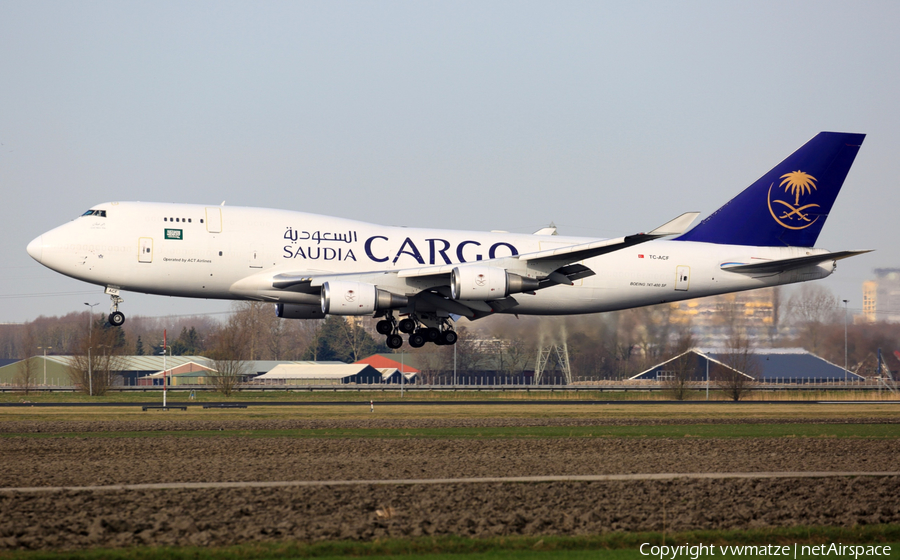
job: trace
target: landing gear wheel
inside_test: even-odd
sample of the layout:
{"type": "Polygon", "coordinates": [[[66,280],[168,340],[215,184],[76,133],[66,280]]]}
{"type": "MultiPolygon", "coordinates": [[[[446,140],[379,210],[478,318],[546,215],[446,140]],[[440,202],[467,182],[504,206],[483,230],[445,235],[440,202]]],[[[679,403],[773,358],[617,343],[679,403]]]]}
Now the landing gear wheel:
{"type": "Polygon", "coordinates": [[[396,334],[392,334],[386,337],[386,344],[389,348],[393,349],[397,349],[401,347],[403,343],[403,340],[401,336],[396,334]]]}
{"type": "Polygon", "coordinates": [[[429,342],[436,342],[440,338],[441,334],[440,330],[433,328],[427,328],[420,331],[425,338],[429,342]]]}
{"type": "Polygon", "coordinates": [[[111,313],[108,317],[108,321],[110,325],[118,327],[124,324],[125,320],[125,316],[122,312],[116,311],[111,313]]]}
{"type": "Polygon", "coordinates": [[[456,343],[458,339],[458,336],[456,332],[452,330],[448,330],[441,333],[440,338],[441,343],[445,345],[452,345],[456,343]]]}
{"type": "Polygon", "coordinates": [[[123,325],[125,321],[125,317],[124,313],[120,312],[118,308],[120,304],[124,301],[119,295],[118,289],[113,289],[108,287],[105,293],[110,294],[111,304],[110,312],[108,319],[109,324],[117,327],[123,325]]]}
{"type": "Polygon", "coordinates": [[[419,348],[423,346],[426,342],[425,337],[419,332],[415,332],[409,336],[408,341],[411,347],[415,348],[419,348]]]}
{"type": "Polygon", "coordinates": [[[393,325],[391,321],[387,320],[381,320],[376,323],[376,330],[379,334],[386,335],[393,333],[393,325]]]}
{"type": "Polygon", "coordinates": [[[404,333],[412,333],[416,327],[416,323],[411,319],[407,318],[400,321],[398,325],[399,330],[404,333]]]}

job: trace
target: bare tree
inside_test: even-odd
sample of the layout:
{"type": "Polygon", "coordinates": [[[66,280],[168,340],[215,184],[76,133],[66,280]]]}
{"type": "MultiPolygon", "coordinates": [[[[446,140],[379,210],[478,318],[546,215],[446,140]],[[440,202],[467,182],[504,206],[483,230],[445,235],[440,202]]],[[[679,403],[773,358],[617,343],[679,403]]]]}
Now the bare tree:
{"type": "Polygon", "coordinates": [[[74,384],[79,387],[81,391],[93,396],[102,396],[115,384],[117,374],[124,368],[124,361],[121,355],[109,353],[108,349],[104,353],[104,347],[98,347],[87,350],[72,357],[68,366],[68,373],[74,384]]]}
{"type": "Polygon", "coordinates": [[[37,385],[37,365],[34,358],[29,357],[19,361],[16,365],[16,372],[14,376],[14,383],[20,387],[26,395],[37,385]]]}
{"type": "Polygon", "coordinates": [[[79,387],[81,391],[93,396],[104,395],[115,382],[115,376],[124,368],[124,361],[121,355],[124,342],[121,330],[117,327],[110,327],[102,320],[97,320],[87,334],[79,342],[67,368],[70,377],[75,385],[79,387]]]}
{"type": "Polygon", "coordinates": [[[775,341],[778,340],[781,321],[782,293],[783,290],[781,286],[775,286],[777,287],[770,288],[772,308],[772,322],[769,331],[769,341],[770,345],[774,345],[775,341]]]}
{"type": "Polygon", "coordinates": [[[743,328],[744,306],[737,300],[737,295],[732,293],[722,295],[716,298],[716,310],[715,319],[717,324],[729,337],[735,333],[742,332],[743,328]]]}
{"type": "Polygon", "coordinates": [[[229,320],[229,324],[240,330],[245,350],[243,352],[245,357],[250,360],[260,359],[261,355],[265,348],[266,344],[263,339],[267,334],[266,323],[265,319],[273,316],[271,305],[259,302],[241,301],[233,304],[233,313],[229,320]]]}
{"type": "Polygon", "coordinates": [[[476,375],[478,367],[487,357],[483,347],[482,340],[476,332],[466,327],[457,327],[458,340],[456,344],[456,348],[457,370],[460,376],[469,376],[476,375]]]}
{"type": "Polygon", "coordinates": [[[115,377],[123,368],[123,360],[121,356],[104,352],[102,347],[86,349],[82,353],[72,356],[68,366],[68,373],[73,382],[81,391],[93,396],[103,396],[116,381],[115,377]]]}
{"type": "Polygon", "coordinates": [[[713,376],[720,388],[734,401],[739,401],[749,393],[759,380],[761,367],[748,336],[741,334],[736,334],[730,337],[722,362],[724,366],[718,365],[713,368],[713,376]]]}
{"type": "Polygon", "coordinates": [[[426,385],[433,384],[437,384],[446,371],[450,362],[452,367],[452,351],[451,347],[445,346],[439,346],[427,352],[420,349],[410,353],[417,356],[418,360],[417,366],[419,371],[417,378],[419,382],[426,385]]]}
{"type": "Polygon", "coordinates": [[[339,325],[340,341],[348,350],[352,361],[355,362],[361,358],[360,354],[366,350],[372,350],[372,338],[361,325],[361,318],[355,317],[340,317],[341,321],[339,325]]]}
{"type": "Polygon", "coordinates": [[[226,396],[230,396],[237,386],[248,372],[249,364],[245,358],[250,351],[248,341],[252,337],[248,331],[246,317],[242,317],[239,313],[234,313],[225,325],[216,332],[213,338],[213,349],[206,354],[210,361],[213,369],[207,376],[215,388],[226,396]]]}
{"type": "Polygon", "coordinates": [[[287,341],[285,344],[286,349],[280,359],[300,360],[308,348],[313,348],[315,355],[315,350],[318,346],[318,339],[321,334],[323,320],[291,320],[279,319],[284,326],[287,341]]]}
{"type": "Polygon", "coordinates": [[[502,359],[502,370],[508,377],[512,378],[523,373],[530,359],[533,359],[536,351],[534,347],[528,344],[523,340],[519,338],[515,338],[508,341],[508,343],[501,345],[502,359]]]}
{"type": "Polygon", "coordinates": [[[792,318],[799,331],[799,341],[802,346],[811,352],[818,355],[823,349],[822,343],[828,326],[836,322],[839,315],[838,300],[827,288],[819,285],[806,283],[802,285],[798,291],[789,298],[788,306],[792,318]]]}
{"type": "Polygon", "coordinates": [[[277,317],[273,309],[272,311],[263,315],[264,326],[267,337],[265,342],[266,358],[274,360],[283,360],[289,345],[290,330],[289,328],[290,322],[277,317]]]}
{"type": "MultiPolygon", "coordinates": [[[[190,335],[188,340],[192,355],[202,355],[207,348],[206,343],[211,334],[220,327],[219,322],[209,317],[200,316],[172,317],[153,317],[131,316],[122,328],[126,334],[127,342],[126,346],[132,349],[128,351],[138,354],[137,343],[139,338],[142,344],[142,350],[145,355],[158,354],[161,350],[161,346],[152,343],[157,342],[161,344],[163,331],[167,330],[171,338],[176,333],[186,333],[190,335]]],[[[175,346],[177,340],[170,339],[170,345],[175,346]]]]}
{"type": "Polygon", "coordinates": [[[289,320],[277,318],[273,304],[260,302],[240,302],[233,305],[232,309],[238,325],[245,331],[245,339],[247,347],[246,358],[250,360],[274,360],[297,359],[307,349],[309,336],[304,328],[311,320],[289,320]]]}
{"type": "MultiPolygon", "coordinates": [[[[241,302],[233,305],[232,310],[236,325],[245,332],[244,342],[246,346],[245,358],[253,360],[301,360],[309,347],[312,349],[311,354],[315,356],[318,346],[323,320],[294,320],[277,318],[273,304],[257,302],[241,302]]],[[[211,341],[222,325],[211,330],[211,341]]]]}
{"type": "Polygon", "coordinates": [[[22,334],[23,359],[17,365],[14,380],[16,384],[23,388],[25,395],[29,393],[37,383],[37,365],[32,358],[31,354],[36,345],[34,334],[34,330],[32,325],[26,325],[22,334]]]}
{"type": "Polygon", "coordinates": [[[638,343],[643,361],[641,368],[648,367],[664,356],[669,347],[669,341],[673,332],[674,316],[675,307],[668,304],[639,308],[633,311],[639,317],[640,331],[638,343]]]}
{"type": "Polygon", "coordinates": [[[682,328],[680,337],[672,347],[670,353],[675,356],[667,369],[663,384],[675,400],[681,401],[686,400],[692,385],[697,361],[696,353],[691,352],[695,345],[695,340],[689,325],[682,328]]]}
{"type": "Polygon", "coordinates": [[[626,310],[616,313],[617,319],[615,330],[615,343],[613,351],[612,376],[617,379],[625,378],[645,370],[661,360],[667,351],[674,326],[680,318],[676,317],[672,306],[668,304],[626,310]]]}
{"type": "Polygon", "coordinates": [[[230,396],[241,382],[242,383],[249,372],[249,362],[239,359],[230,359],[224,354],[219,354],[214,352],[210,359],[211,366],[213,370],[208,372],[207,376],[210,380],[213,386],[226,397],[230,396]]]}
{"type": "Polygon", "coordinates": [[[323,320],[310,320],[301,322],[309,326],[308,333],[309,342],[306,349],[305,348],[304,353],[311,353],[313,361],[319,361],[319,356],[318,351],[325,321],[323,320]]]}

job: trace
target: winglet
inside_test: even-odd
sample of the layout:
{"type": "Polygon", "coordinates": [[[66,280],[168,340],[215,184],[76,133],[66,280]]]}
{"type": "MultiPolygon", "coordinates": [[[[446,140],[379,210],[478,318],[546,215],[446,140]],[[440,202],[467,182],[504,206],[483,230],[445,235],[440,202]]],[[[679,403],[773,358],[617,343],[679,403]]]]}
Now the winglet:
{"type": "Polygon", "coordinates": [[[699,216],[700,212],[687,212],[655,229],[649,233],[649,235],[658,236],[678,235],[684,233],[693,222],[699,216]]]}

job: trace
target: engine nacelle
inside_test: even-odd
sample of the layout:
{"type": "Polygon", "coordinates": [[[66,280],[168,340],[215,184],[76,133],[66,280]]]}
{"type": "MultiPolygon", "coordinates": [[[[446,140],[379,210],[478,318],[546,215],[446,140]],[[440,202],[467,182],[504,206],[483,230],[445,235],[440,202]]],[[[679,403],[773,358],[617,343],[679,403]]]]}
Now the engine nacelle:
{"type": "Polygon", "coordinates": [[[497,267],[482,267],[469,266],[465,267],[455,267],[451,273],[451,297],[456,300],[491,300],[504,298],[511,294],[536,290],[540,284],[538,280],[521,276],[497,267]]]}
{"type": "Polygon", "coordinates": [[[322,312],[321,305],[311,304],[282,304],[276,304],[276,316],[280,318],[289,319],[322,319],[326,315],[322,312]]]}
{"type": "Polygon", "coordinates": [[[321,311],[326,314],[337,315],[366,315],[382,310],[405,307],[408,303],[408,298],[379,289],[375,285],[357,282],[337,281],[330,281],[323,284],[321,299],[321,311]]]}

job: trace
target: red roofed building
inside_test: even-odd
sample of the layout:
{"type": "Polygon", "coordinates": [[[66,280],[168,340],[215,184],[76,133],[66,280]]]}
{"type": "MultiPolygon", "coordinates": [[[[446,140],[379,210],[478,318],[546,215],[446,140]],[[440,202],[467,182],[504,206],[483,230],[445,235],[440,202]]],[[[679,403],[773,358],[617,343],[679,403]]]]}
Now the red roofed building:
{"type": "Polygon", "coordinates": [[[367,364],[377,369],[394,369],[401,370],[402,365],[402,373],[406,375],[407,379],[412,374],[418,374],[419,370],[405,363],[403,364],[381,354],[376,354],[360,360],[354,363],[361,364],[367,364]]]}

